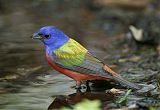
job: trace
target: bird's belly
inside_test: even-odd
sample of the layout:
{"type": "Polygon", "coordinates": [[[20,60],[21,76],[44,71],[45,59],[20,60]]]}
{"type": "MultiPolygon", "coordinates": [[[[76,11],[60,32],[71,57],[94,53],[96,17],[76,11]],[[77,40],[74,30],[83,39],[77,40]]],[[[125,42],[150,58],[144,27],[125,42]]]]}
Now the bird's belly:
{"type": "Polygon", "coordinates": [[[109,79],[104,77],[98,76],[88,75],[84,73],[80,73],[76,72],[66,69],[62,68],[54,63],[54,62],[51,58],[47,57],[47,60],[50,65],[56,70],[61,73],[66,75],[71,78],[77,81],[86,80],[107,80],[109,79]]]}

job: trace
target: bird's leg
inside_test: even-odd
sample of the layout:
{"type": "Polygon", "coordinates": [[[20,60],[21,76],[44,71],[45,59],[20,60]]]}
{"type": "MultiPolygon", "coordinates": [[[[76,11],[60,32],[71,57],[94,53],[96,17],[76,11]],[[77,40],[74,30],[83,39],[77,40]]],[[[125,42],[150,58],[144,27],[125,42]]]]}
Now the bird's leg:
{"type": "Polygon", "coordinates": [[[87,86],[86,92],[90,92],[91,90],[89,85],[89,81],[86,81],[86,88],[87,86]]]}
{"type": "Polygon", "coordinates": [[[82,93],[80,89],[77,89],[76,92],[76,96],[78,96],[82,95],[82,93]]]}
{"type": "Polygon", "coordinates": [[[79,89],[80,91],[81,87],[81,81],[76,81],[76,89],[79,89]]]}

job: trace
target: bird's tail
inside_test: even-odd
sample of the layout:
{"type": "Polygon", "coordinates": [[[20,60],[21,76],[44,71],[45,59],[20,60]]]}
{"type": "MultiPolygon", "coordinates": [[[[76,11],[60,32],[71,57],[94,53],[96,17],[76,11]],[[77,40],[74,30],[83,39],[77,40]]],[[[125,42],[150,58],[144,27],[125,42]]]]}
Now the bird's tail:
{"type": "Polygon", "coordinates": [[[104,69],[108,72],[106,73],[110,73],[115,81],[117,81],[121,84],[123,84],[134,89],[138,89],[142,88],[140,87],[136,84],[130,82],[121,77],[121,76],[112,70],[106,65],[105,64],[104,69]]]}

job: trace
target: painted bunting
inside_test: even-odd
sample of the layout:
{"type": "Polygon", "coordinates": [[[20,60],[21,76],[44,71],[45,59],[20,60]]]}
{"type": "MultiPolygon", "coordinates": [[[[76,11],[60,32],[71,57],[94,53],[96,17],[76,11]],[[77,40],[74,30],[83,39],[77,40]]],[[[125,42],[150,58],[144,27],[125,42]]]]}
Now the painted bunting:
{"type": "Polygon", "coordinates": [[[123,78],[118,74],[112,70],[106,65],[101,61],[92,55],[89,51],[76,41],[74,39],[70,38],[60,30],[53,26],[47,26],[43,27],[37,32],[32,35],[33,40],[34,39],[38,39],[42,41],[44,43],[46,52],[46,58],[48,62],[54,69],[63,74],[64,74],[73,79],[76,81],[76,87],[79,88],[80,88],[81,84],[81,81],[86,80],[114,80],[118,82],[134,89],[139,89],[141,88],[137,85],[128,81],[123,78]]]}

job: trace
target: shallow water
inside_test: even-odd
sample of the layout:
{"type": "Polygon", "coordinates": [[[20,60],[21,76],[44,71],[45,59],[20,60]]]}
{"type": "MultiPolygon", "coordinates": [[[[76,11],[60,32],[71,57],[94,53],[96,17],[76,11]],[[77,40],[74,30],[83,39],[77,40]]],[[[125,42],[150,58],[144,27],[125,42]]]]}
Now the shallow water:
{"type": "Polygon", "coordinates": [[[55,75],[46,75],[42,77],[40,77],[42,81],[38,83],[37,82],[27,81],[28,84],[22,84],[25,83],[27,82],[21,82],[14,83],[14,84],[10,82],[11,83],[7,82],[1,83],[1,87],[6,87],[1,89],[7,90],[9,91],[3,91],[0,96],[1,101],[0,106],[1,104],[0,109],[7,110],[30,110],[28,109],[34,110],[38,110],[36,109],[42,110],[46,110],[53,100],[56,95],[65,95],[73,92],[74,90],[69,87],[72,85],[74,85],[74,83],[72,80],[65,77],[62,75],[59,74],[55,75]]]}

